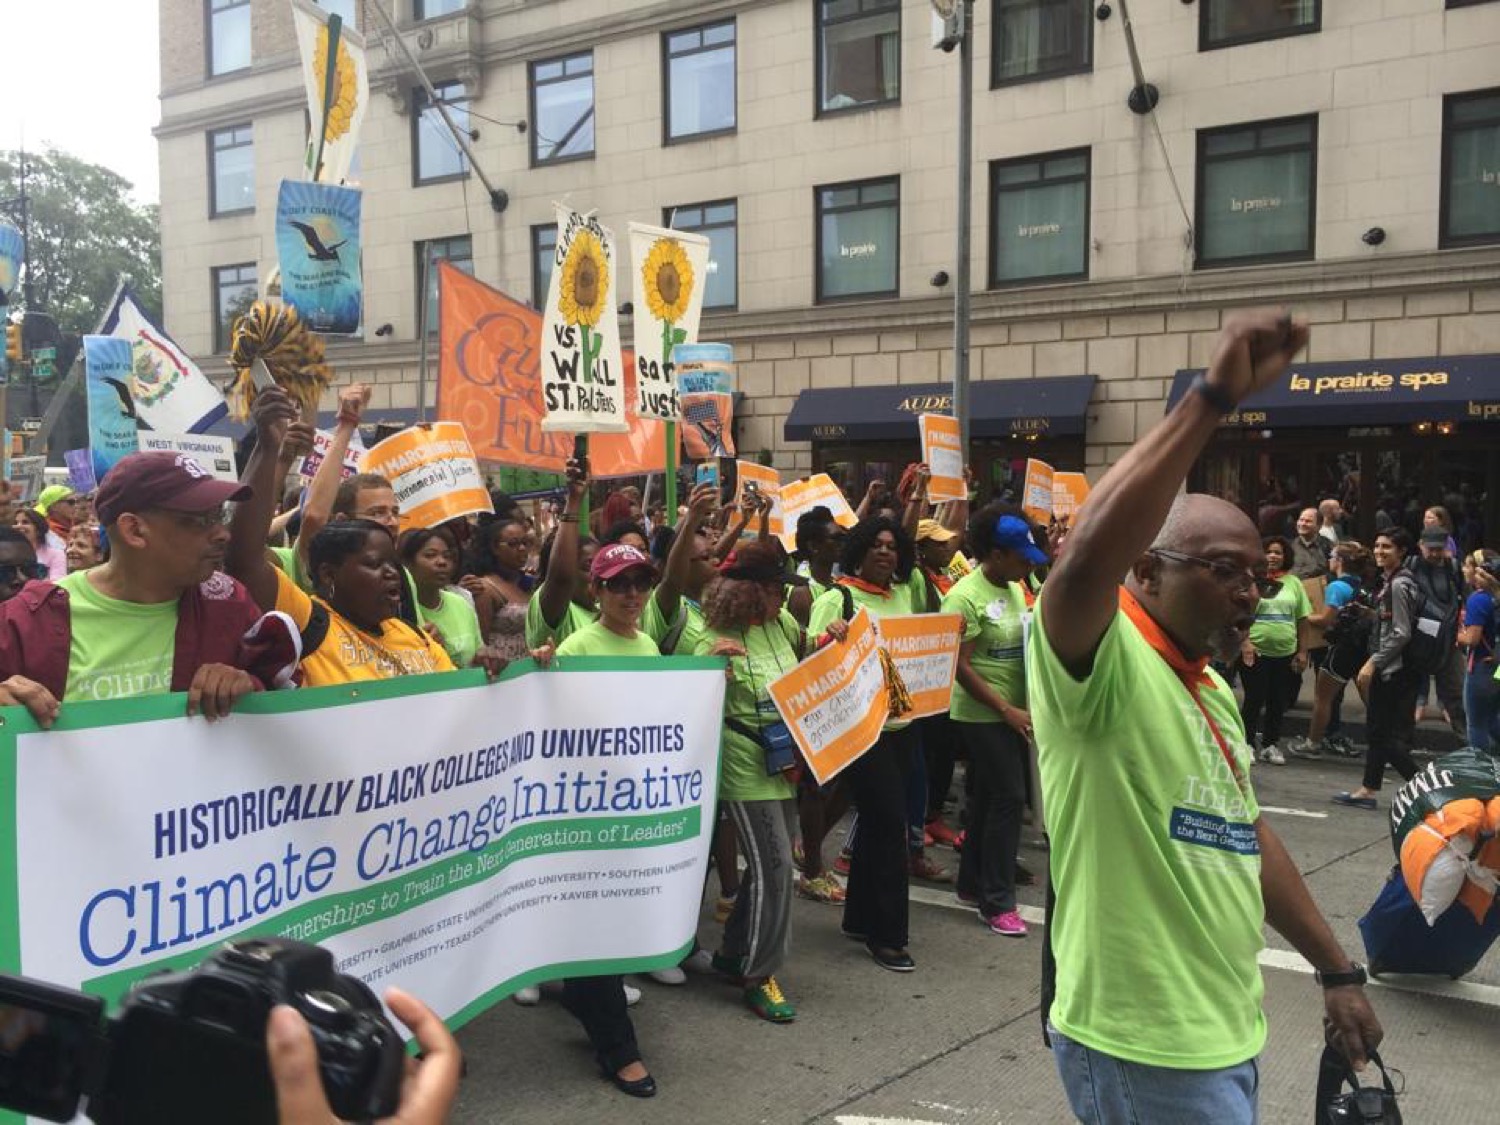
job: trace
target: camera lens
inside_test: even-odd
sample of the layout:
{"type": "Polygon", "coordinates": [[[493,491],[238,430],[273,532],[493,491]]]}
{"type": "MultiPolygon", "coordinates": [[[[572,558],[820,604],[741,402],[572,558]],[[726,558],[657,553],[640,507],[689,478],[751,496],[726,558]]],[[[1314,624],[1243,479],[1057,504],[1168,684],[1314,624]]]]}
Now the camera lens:
{"type": "Polygon", "coordinates": [[[248,959],[263,961],[268,961],[274,958],[277,948],[276,943],[262,940],[251,939],[240,941],[230,941],[225,943],[228,950],[248,959]]]}

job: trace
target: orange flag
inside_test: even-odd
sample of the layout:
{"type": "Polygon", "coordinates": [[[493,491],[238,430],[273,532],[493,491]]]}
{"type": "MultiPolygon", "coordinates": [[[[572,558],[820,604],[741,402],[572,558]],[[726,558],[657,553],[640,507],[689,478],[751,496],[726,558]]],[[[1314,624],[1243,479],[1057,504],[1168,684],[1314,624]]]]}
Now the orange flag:
{"type": "MultiPolygon", "coordinates": [[[[439,261],[440,335],[437,416],[463,424],[478,460],[561,473],[573,449],[572,435],[543,432],[540,375],[542,317],[539,312],[474,279],[444,261],[439,261]]],[[[624,434],[594,434],[588,439],[592,473],[597,479],[663,471],[666,463],[665,425],[636,417],[631,409],[631,430],[624,434]]],[[[625,349],[622,362],[626,373],[625,402],[636,402],[634,355],[625,349]]]]}

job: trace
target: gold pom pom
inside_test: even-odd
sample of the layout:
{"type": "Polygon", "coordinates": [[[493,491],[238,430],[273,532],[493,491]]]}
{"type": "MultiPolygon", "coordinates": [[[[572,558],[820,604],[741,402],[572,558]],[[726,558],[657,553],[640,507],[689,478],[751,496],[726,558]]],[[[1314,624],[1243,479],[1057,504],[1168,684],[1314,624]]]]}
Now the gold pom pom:
{"type": "Polygon", "coordinates": [[[242,420],[248,417],[256,392],[250,372],[251,364],[258,358],[265,363],[275,383],[300,403],[304,413],[315,416],[322,391],[332,383],[333,373],[325,361],[324,342],[320,336],[308,330],[293,306],[258,299],[248,312],[234,321],[229,359],[237,375],[229,396],[234,416],[242,420]]]}

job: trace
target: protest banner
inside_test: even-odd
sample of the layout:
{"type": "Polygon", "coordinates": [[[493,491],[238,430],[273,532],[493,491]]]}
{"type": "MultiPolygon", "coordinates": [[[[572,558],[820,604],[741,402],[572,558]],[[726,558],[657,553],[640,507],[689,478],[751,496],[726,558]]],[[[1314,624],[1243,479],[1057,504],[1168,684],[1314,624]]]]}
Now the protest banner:
{"type": "MultiPolygon", "coordinates": [[[[571,435],[544,432],[540,369],[542,322],[539,312],[466,275],[444,260],[436,263],[440,297],[440,350],[437,415],[462,422],[481,461],[556,473],[563,472],[573,445],[571,435]]],[[[593,434],[589,443],[591,470],[596,479],[665,471],[666,457],[665,425],[660,422],[632,417],[627,434],[593,434]]],[[[628,351],[625,356],[626,401],[635,396],[633,357],[628,351]]]]}
{"type": "Polygon", "coordinates": [[[1026,463],[1021,506],[1026,515],[1034,521],[1045,525],[1050,522],[1053,506],[1054,472],[1050,464],[1036,459],[1027,459],[1026,463]]]}
{"type": "Polygon", "coordinates": [[[682,446],[687,458],[693,460],[735,457],[736,451],[733,433],[734,403],[734,363],[732,346],[721,343],[685,343],[674,347],[673,356],[682,418],[681,433],[682,446]]]}
{"type": "Polygon", "coordinates": [[[875,623],[880,644],[887,650],[911,697],[913,710],[903,717],[912,719],[948,713],[962,634],[962,616],[951,613],[926,613],[881,617],[875,623]]]}
{"type": "Polygon", "coordinates": [[[364,38],[353,26],[320,7],[312,0],[292,0],[293,21],[300,53],[308,110],[309,136],[304,164],[308,180],[339,185],[346,179],[357,148],[362,122],[369,100],[368,72],[364,38]]]}
{"type": "Polygon", "coordinates": [[[782,485],[780,491],[783,529],[780,540],[789,552],[795,549],[795,532],[798,519],[807,512],[818,506],[828,507],[836,523],[845,528],[852,528],[857,522],[855,515],[843,493],[827,474],[819,473],[809,478],[782,485]]]}
{"type": "Polygon", "coordinates": [[[1055,519],[1071,521],[1089,495],[1090,485],[1084,473],[1058,471],[1053,474],[1053,504],[1052,515],[1055,519]]]}
{"type": "Polygon", "coordinates": [[[92,471],[96,482],[101,482],[109,469],[121,459],[138,448],[136,408],[131,393],[132,348],[128,341],[108,335],[85,335],[84,340],[87,414],[92,471]]]}
{"type": "Polygon", "coordinates": [[[126,286],[121,283],[101,324],[100,333],[127,341],[132,349],[132,366],[128,386],[138,417],[150,428],[174,432],[202,433],[226,414],[228,407],[222,394],[178,345],[151,319],[126,286]]]}
{"type": "Polygon", "coordinates": [[[562,205],[556,205],[558,237],[546,308],[543,315],[541,381],[544,431],[574,434],[623,433],[629,430],[617,310],[616,284],[620,266],[613,234],[593,216],[582,214],[562,205]]]}
{"type": "Polygon", "coordinates": [[[379,474],[390,481],[401,509],[401,530],[430,527],[473,513],[491,513],[493,509],[488,491],[463,426],[452,420],[402,430],[369,449],[360,460],[360,472],[379,474]]]}
{"type": "Polygon", "coordinates": [[[918,417],[923,462],[927,464],[931,474],[928,482],[927,497],[933,503],[966,499],[969,493],[964,475],[964,457],[958,420],[946,415],[924,414],[918,417]]]}
{"type": "Polygon", "coordinates": [[[12,502],[27,504],[35,501],[44,487],[46,460],[46,456],[34,456],[14,457],[10,459],[7,477],[10,484],[10,498],[12,502]]]}
{"type": "Polygon", "coordinates": [[[861,608],[849,623],[847,640],[820,649],[767,687],[774,702],[816,780],[823,785],[870,749],[877,741],[888,716],[889,698],[878,652],[879,639],[867,610],[861,608]]]}
{"type": "Polygon", "coordinates": [[[714,817],[724,686],[723,660],[709,658],[629,659],[577,658],[547,672],[519,662],[490,684],[478,670],[252,695],[223,723],[185,717],[184,694],[65,704],[53,730],[41,732],[22,708],[5,708],[0,729],[0,777],[8,829],[0,848],[0,969],[115,1000],[141,976],[196,964],[226,940],[255,937],[312,941],[330,950],[339,968],[382,991],[392,983],[420,997],[456,1028],[523,984],[572,976],[648,971],[676,964],[692,949],[714,817]]]}
{"type": "Polygon", "coordinates": [[[696,342],[708,272],[710,245],[707,236],[670,230],[633,222],[628,226],[632,261],[634,346],[637,389],[635,412],[640,416],[675,422],[681,415],[678,388],[674,375],[673,349],[678,345],[696,342]]]}
{"type": "MultiPolygon", "coordinates": [[[[779,539],[783,536],[784,531],[780,495],[780,478],[776,469],[753,462],[739,459],[736,463],[736,491],[732,502],[736,508],[743,503],[747,490],[747,485],[753,484],[755,489],[760,495],[770,497],[772,505],[769,517],[769,534],[779,539]]],[[[753,537],[758,534],[759,524],[758,519],[751,522],[746,528],[745,537],[753,537]]]]}
{"type": "Polygon", "coordinates": [[[235,456],[235,440],[226,435],[188,434],[175,434],[156,431],[140,431],[139,446],[142,451],[163,451],[189,455],[213,477],[233,482],[239,479],[235,456]]]}
{"type": "Polygon", "coordinates": [[[84,495],[92,493],[97,488],[97,482],[93,474],[92,459],[89,449],[68,450],[64,454],[64,461],[69,473],[69,485],[77,492],[84,495]]]}
{"type": "Polygon", "coordinates": [[[20,268],[24,258],[24,239],[21,231],[9,222],[0,221],[0,294],[10,294],[18,285],[20,268]]]}
{"type": "MultiPolygon", "coordinates": [[[[304,485],[310,484],[332,444],[333,433],[323,430],[315,430],[312,449],[302,461],[298,470],[299,478],[304,485]]],[[[359,471],[359,463],[367,450],[356,428],[344,455],[340,479],[344,480],[359,471]]]]}
{"type": "Polygon", "coordinates": [[[280,184],[275,219],[275,237],[284,303],[295,307],[310,332],[352,334],[360,327],[362,309],[361,239],[360,235],[361,193],[356,189],[327,184],[284,181],[280,184]]]}

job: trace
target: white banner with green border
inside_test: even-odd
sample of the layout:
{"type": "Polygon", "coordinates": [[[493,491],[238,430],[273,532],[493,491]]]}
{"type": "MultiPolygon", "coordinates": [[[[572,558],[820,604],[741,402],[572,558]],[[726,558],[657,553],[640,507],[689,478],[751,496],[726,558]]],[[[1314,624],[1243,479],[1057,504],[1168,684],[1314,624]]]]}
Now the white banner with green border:
{"type": "Polygon", "coordinates": [[[393,983],[424,999],[456,1027],[524,984],[568,976],[644,971],[676,964],[691,949],[705,877],[717,787],[724,673],[718,658],[573,659],[545,672],[525,661],[491,684],[477,670],[254,696],[219,724],[185,716],[184,695],[64,705],[55,728],[41,732],[22,709],[0,709],[0,807],[9,810],[0,833],[0,969],[115,998],[145,973],[194,965],[223,940],[256,934],[317,942],[332,951],[340,968],[381,989],[393,983]]]}

